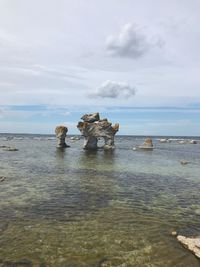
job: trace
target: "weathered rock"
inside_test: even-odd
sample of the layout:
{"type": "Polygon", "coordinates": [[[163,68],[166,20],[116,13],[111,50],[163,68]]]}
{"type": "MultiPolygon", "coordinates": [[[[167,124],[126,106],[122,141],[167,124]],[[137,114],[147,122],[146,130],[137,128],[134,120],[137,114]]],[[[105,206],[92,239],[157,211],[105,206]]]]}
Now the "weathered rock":
{"type": "Polygon", "coordinates": [[[83,122],[78,122],[77,128],[78,128],[84,137],[84,149],[96,149],[98,148],[97,143],[98,143],[98,139],[102,137],[102,139],[103,137],[105,142],[104,149],[113,149],[114,147],[114,137],[116,133],[119,129],[119,125],[118,123],[113,126],[112,125],[107,119],[104,119],[100,120],[99,115],[99,113],[96,113],[87,115],[82,116],[83,122]]]}
{"type": "Polygon", "coordinates": [[[68,128],[64,126],[57,126],[55,130],[57,141],[57,148],[64,148],[69,147],[65,142],[66,135],[68,131],[68,128]]]}
{"type": "Polygon", "coordinates": [[[199,258],[200,258],[200,237],[187,237],[180,235],[179,236],[178,234],[177,239],[181,244],[192,252],[199,258]]]}
{"type": "Polygon", "coordinates": [[[101,120],[100,119],[99,113],[95,113],[93,114],[86,114],[81,117],[81,118],[84,122],[88,122],[92,123],[93,122],[101,120]]]}
{"type": "Polygon", "coordinates": [[[143,144],[139,146],[140,149],[144,149],[151,150],[154,148],[153,145],[152,139],[151,138],[147,138],[147,140],[146,138],[143,144]]]}

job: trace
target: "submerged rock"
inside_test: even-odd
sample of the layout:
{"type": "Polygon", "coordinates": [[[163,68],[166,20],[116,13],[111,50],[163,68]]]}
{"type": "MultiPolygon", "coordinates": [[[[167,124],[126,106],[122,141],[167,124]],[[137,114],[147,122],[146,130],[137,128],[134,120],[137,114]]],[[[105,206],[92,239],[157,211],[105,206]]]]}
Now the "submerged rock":
{"type": "Polygon", "coordinates": [[[106,118],[104,119],[100,119],[99,113],[95,113],[93,114],[86,114],[80,118],[84,121],[82,122],[78,122],[77,128],[78,128],[84,137],[84,149],[96,149],[98,148],[97,144],[100,137],[104,138],[105,144],[103,148],[106,149],[112,149],[115,147],[114,144],[114,137],[116,133],[119,129],[119,125],[117,122],[113,127],[112,125],[106,118]]]}
{"type": "Polygon", "coordinates": [[[64,148],[69,147],[65,142],[66,135],[68,131],[68,128],[64,126],[57,126],[55,130],[57,141],[57,148],[64,148]]]}
{"type": "Polygon", "coordinates": [[[192,252],[199,258],[200,258],[200,237],[187,237],[180,235],[179,236],[178,234],[177,239],[181,244],[192,252]]]}
{"type": "Polygon", "coordinates": [[[35,267],[33,266],[37,267],[41,267],[40,266],[39,264],[35,265],[33,265],[32,261],[28,259],[20,259],[22,260],[12,261],[0,261],[0,267],[35,267]]]}

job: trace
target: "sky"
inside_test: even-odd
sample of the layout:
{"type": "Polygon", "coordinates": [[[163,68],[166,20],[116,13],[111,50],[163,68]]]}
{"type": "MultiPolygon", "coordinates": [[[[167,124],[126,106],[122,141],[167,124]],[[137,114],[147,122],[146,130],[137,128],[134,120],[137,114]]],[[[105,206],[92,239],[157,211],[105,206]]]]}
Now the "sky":
{"type": "Polygon", "coordinates": [[[106,117],[113,123],[119,122],[120,126],[119,134],[138,135],[188,135],[199,136],[200,130],[200,30],[200,0],[192,0],[100,0],[0,0],[0,133],[40,133],[53,134],[56,125],[66,125],[69,129],[69,134],[78,134],[77,123],[82,115],[86,113],[100,112],[102,118],[106,117]]]}

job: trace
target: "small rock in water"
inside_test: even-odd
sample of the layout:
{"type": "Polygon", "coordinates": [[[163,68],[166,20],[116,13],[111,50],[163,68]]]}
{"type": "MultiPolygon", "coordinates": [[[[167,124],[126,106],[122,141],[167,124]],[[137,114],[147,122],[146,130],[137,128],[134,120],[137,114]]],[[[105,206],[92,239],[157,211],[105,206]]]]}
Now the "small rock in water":
{"type": "Polygon", "coordinates": [[[177,236],[177,232],[175,231],[173,231],[171,232],[172,236],[177,236]]]}
{"type": "Polygon", "coordinates": [[[190,144],[197,144],[197,141],[196,140],[192,140],[191,139],[190,144]]]}
{"type": "Polygon", "coordinates": [[[177,142],[180,144],[184,144],[188,143],[184,140],[182,140],[177,142]]]}
{"type": "Polygon", "coordinates": [[[4,182],[2,181],[6,180],[6,177],[4,176],[0,176],[0,182],[4,182]]]}
{"type": "Polygon", "coordinates": [[[191,162],[185,160],[181,160],[180,162],[182,165],[186,165],[191,162]]]}
{"type": "Polygon", "coordinates": [[[161,138],[163,139],[159,139],[160,144],[161,143],[165,143],[169,142],[169,139],[165,138],[161,138]]]}

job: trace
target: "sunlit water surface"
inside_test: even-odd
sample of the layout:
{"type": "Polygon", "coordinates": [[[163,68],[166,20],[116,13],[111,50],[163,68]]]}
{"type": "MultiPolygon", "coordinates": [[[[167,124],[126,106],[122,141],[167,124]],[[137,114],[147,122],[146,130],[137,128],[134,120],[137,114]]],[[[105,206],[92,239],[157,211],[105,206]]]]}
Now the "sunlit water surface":
{"type": "Polygon", "coordinates": [[[58,267],[106,267],[110,266],[127,267],[152,267],[156,266],[165,267],[193,267],[200,266],[199,260],[179,244],[171,234],[172,231],[191,235],[200,233],[200,144],[179,144],[175,142],[160,144],[155,137],[154,142],[156,149],[152,151],[133,151],[133,146],[143,143],[144,137],[117,137],[115,151],[103,151],[89,152],[82,149],[83,140],[72,142],[68,139],[67,143],[72,146],[64,150],[56,150],[56,139],[43,136],[16,136],[11,140],[6,141],[5,136],[0,135],[0,144],[15,147],[20,151],[4,151],[0,147],[0,176],[7,176],[0,184],[0,266],[10,267],[22,267],[26,266],[41,267],[49,266],[58,267]],[[182,166],[179,160],[189,160],[190,164],[182,166]]]}

